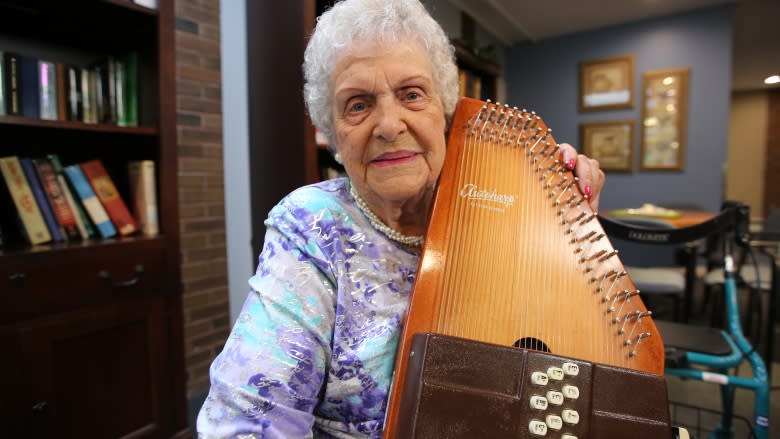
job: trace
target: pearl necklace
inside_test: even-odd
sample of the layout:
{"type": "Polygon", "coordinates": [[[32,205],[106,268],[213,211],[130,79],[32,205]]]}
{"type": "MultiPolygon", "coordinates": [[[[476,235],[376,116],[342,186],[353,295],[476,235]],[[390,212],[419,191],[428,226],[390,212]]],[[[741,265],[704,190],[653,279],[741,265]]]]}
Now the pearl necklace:
{"type": "Polygon", "coordinates": [[[410,236],[404,235],[385,224],[373,213],[361,197],[359,196],[354,188],[354,185],[350,184],[350,193],[355,200],[356,204],[361,212],[366,216],[373,227],[391,239],[402,244],[412,247],[421,247],[423,243],[423,236],[410,236]]]}

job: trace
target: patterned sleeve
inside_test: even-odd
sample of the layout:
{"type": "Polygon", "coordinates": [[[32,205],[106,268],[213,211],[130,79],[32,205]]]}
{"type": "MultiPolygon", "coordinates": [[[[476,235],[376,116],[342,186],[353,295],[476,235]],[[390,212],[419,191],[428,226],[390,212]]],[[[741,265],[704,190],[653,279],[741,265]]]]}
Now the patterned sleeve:
{"type": "Polygon", "coordinates": [[[249,281],[251,289],[242,310],[222,352],[210,366],[211,389],[198,417],[197,426],[199,438],[233,437],[292,438],[312,437],[314,418],[312,414],[322,388],[331,354],[331,341],[335,315],[335,302],[332,282],[319,267],[323,264],[302,250],[313,245],[300,234],[282,233],[272,226],[268,230],[256,274],[249,281]]]}

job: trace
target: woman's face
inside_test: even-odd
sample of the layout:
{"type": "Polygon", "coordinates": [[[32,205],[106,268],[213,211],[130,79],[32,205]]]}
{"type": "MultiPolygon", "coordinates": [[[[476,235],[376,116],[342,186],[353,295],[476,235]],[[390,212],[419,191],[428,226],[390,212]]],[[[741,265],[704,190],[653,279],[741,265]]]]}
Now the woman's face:
{"type": "Polygon", "coordinates": [[[445,117],[439,91],[433,80],[432,67],[422,47],[416,42],[408,41],[390,45],[357,45],[342,58],[332,73],[334,129],[336,146],[347,172],[356,188],[369,204],[400,203],[419,201],[427,192],[432,190],[442,168],[445,152],[445,117]]]}

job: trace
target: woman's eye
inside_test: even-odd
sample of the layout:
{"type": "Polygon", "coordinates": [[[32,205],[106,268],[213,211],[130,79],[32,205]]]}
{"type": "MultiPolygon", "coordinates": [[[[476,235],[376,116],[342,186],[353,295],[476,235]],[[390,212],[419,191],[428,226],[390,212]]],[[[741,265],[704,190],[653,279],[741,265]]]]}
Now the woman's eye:
{"type": "Polygon", "coordinates": [[[367,108],[365,103],[361,102],[358,102],[353,104],[349,107],[349,111],[353,113],[358,112],[364,111],[367,108]]]}
{"type": "Polygon", "coordinates": [[[406,94],[406,99],[410,101],[416,100],[420,98],[420,94],[417,92],[410,92],[406,94]]]}

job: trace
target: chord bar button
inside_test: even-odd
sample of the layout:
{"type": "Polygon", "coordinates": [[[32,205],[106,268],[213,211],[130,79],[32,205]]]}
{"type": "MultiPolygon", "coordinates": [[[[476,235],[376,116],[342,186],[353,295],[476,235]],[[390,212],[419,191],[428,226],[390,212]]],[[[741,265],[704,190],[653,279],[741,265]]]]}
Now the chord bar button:
{"type": "Polygon", "coordinates": [[[568,409],[564,409],[562,413],[562,420],[568,424],[575,425],[579,422],[579,415],[577,411],[568,409]]]}
{"type": "Polygon", "coordinates": [[[550,379],[558,381],[562,380],[564,377],[564,372],[562,368],[555,367],[552,367],[548,368],[547,373],[550,379]]]}
{"type": "Polygon", "coordinates": [[[537,420],[531,420],[529,424],[529,431],[532,435],[537,436],[545,436],[547,433],[547,426],[544,422],[537,420]]]}
{"type": "Polygon", "coordinates": [[[546,423],[549,428],[553,430],[559,430],[563,427],[562,418],[556,415],[546,415],[546,423]]]}
{"type": "Polygon", "coordinates": [[[543,386],[548,384],[548,377],[545,373],[541,372],[533,372],[531,376],[531,382],[534,384],[543,386]]]}
{"type": "Polygon", "coordinates": [[[564,385],[562,389],[562,391],[565,397],[569,399],[578,399],[579,395],[579,391],[577,387],[576,386],[568,385],[564,385]]]}
{"type": "Polygon", "coordinates": [[[546,398],[542,396],[535,395],[531,397],[530,402],[530,407],[533,409],[542,410],[546,410],[548,406],[548,402],[546,398]]]}
{"type": "Polygon", "coordinates": [[[563,364],[562,368],[565,374],[569,376],[577,376],[579,373],[579,368],[578,364],[569,362],[567,362],[563,364]]]}
{"type": "Polygon", "coordinates": [[[549,403],[558,406],[562,405],[564,401],[564,397],[562,393],[557,391],[548,391],[546,395],[547,398],[549,403]]]}

